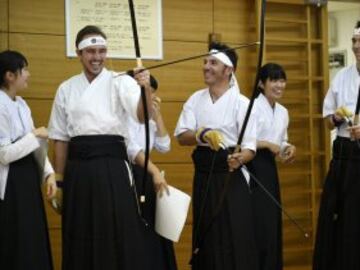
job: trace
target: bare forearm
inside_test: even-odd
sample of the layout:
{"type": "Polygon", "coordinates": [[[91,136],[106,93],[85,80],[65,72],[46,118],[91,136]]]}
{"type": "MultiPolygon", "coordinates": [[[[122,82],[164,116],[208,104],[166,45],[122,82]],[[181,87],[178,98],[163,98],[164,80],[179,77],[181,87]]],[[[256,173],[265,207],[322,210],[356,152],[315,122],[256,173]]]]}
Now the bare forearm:
{"type": "MultiPolygon", "coordinates": [[[[150,87],[144,87],[145,91],[147,109],[149,118],[150,119],[152,115],[153,110],[152,106],[151,91],[150,87]]],[[[142,97],[140,97],[139,102],[137,108],[137,115],[140,122],[143,123],[145,122],[145,118],[143,102],[142,97]]]]}
{"type": "Polygon", "coordinates": [[[245,164],[252,160],[255,156],[255,152],[251,150],[247,149],[245,149],[241,151],[243,163],[245,164]]]}
{"type": "Polygon", "coordinates": [[[180,145],[196,145],[197,143],[196,139],[196,135],[194,131],[191,131],[189,130],[177,136],[177,139],[180,145]]]}
{"type": "Polygon", "coordinates": [[[61,141],[57,140],[55,140],[54,143],[54,169],[57,174],[64,174],[66,163],[68,151],[68,142],[61,141]]]}
{"type": "MultiPolygon", "coordinates": [[[[135,159],[135,163],[143,168],[145,167],[145,155],[143,151],[140,151],[137,155],[135,159]]],[[[159,173],[159,169],[157,168],[155,164],[154,165],[150,159],[148,163],[148,168],[147,170],[149,174],[153,175],[157,173],[159,173]]]]}
{"type": "Polygon", "coordinates": [[[156,136],[157,135],[159,137],[163,137],[169,134],[168,133],[168,132],[166,128],[162,117],[160,113],[159,114],[155,120],[157,128],[156,136]]]}

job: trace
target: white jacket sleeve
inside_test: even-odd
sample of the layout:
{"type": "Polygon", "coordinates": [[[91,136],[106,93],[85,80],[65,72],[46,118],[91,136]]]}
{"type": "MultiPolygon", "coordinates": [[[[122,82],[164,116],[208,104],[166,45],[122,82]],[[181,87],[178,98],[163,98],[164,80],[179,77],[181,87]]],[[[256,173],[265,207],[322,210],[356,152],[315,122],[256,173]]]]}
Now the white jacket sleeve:
{"type": "Polygon", "coordinates": [[[32,152],[40,146],[40,145],[35,135],[31,132],[30,132],[22,138],[13,143],[3,146],[0,147],[0,161],[3,165],[7,165],[12,162],[20,159],[26,156],[32,152]]]}

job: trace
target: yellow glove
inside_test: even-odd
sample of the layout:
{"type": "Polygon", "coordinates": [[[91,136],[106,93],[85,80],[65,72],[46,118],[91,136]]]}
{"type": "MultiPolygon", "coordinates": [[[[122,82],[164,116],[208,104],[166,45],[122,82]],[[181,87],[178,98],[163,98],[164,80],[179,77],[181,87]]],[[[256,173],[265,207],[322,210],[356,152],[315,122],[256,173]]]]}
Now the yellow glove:
{"type": "Polygon", "coordinates": [[[353,116],[353,114],[347,107],[343,106],[342,106],[338,108],[335,113],[336,115],[342,118],[349,118],[353,116]]]}
{"type": "Polygon", "coordinates": [[[221,148],[224,147],[224,140],[222,135],[219,131],[208,128],[201,128],[197,130],[196,135],[196,139],[201,142],[206,143],[208,143],[211,149],[217,151],[221,148]]]}

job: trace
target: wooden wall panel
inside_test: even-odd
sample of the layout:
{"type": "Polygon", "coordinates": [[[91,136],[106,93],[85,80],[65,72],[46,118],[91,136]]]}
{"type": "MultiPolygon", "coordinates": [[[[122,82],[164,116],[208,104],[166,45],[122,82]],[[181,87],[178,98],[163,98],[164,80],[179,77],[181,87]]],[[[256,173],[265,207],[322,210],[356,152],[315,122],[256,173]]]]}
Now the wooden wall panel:
{"type": "MultiPolygon", "coordinates": [[[[326,166],[324,162],[325,149],[323,139],[326,134],[320,116],[323,91],[327,84],[324,73],[324,63],[321,59],[326,41],[318,27],[321,9],[306,7],[301,0],[268,0],[266,52],[266,61],[278,62],[284,66],[288,74],[288,81],[283,103],[289,109],[290,117],[289,139],[297,146],[298,158],[292,165],[279,164],[279,168],[284,206],[313,237],[314,220],[326,166]]],[[[65,58],[64,0],[45,1],[7,0],[0,0],[0,49],[6,48],[8,43],[10,48],[23,52],[29,60],[31,76],[29,89],[20,94],[24,96],[32,110],[36,126],[47,125],[54,94],[60,82],[82,71],[78,59],[69,59],[65,58]],[[10,18],[6,19],[9,2],[10,18]]],[[[234,45],[256,41],[256,26],[255,1],[221,0],[185,0],[181,1],[163,0],[164,57],[163,61],[144,61],[145,67],[185,57],[206,53],[208,34],[212,32],[221,34],[221,41],[234,45]]],[[[172,135],[184,101],[195,91],[204,87],[202,75],[202,58],[188,62],[152,70],[159,82],[160,88],[158,94],[162,100],[162,112],[172,140],[172,151],[164,155],[153,153],[151,157],[161,169],[165,169],[168,182],[191,195],[193,168],[191,157],[192,147],[181,147],[172,135]]],[[[312,248],[311,241],[305,241],[290,221],[283,217],[285,270],[310,269],[312,248]]],[[[257,47],[238,50],[239,58],[238,68],[236,73],[242,93],[249,96],[252,90],[257,54],[257,47]]],[[[60,218],[46,203],[53,252],[56,269],[60,269],[61,246],[60,227],[60,218]]],[[[190,211],[182,237],[176,247],[179,269],[189,269],[188,260],[190,256],[192,219],[190,211]]],[[[120,60],[108,59],[107,68],[120,71],[133,68],[134,60],[120,60]]],[[[50,144],[50,157],[52,149],[50,144]]]]}
{"type": "Polygon", "coordinates": [[[8,49],[8,34],[3,32],[0,32],[0,51],[2,51],[6,49],[8,49]]]}
{"type": "Polygon", "coordinates": [[[255,30],[256,21],[254,1],[244,1],[222,0],[214,0],[214,32],[221,34],[221,38],[223,42],[234,43],[247,43],[256,41],[258,39],[255,35],[256,31],[255,30]]]}
{"type": "Polygon", "coordinates": [[[50,0],[52,1],[42,0],[31,1],[25,0],[11,0],[9,3],[10,13],[9,11],[10,18],[9,23],[10,31],[13,32],[38,33],[42,33],[58,35],[64,35],[65,31],[64,29],[65,25],[64,15],[65,17],[64,9],[65,1],[61,0],[50,0]]]}
{"type": "MultiPolygon", "coordinates": [[[[163,0],[163,21],[164,39],[169,40],[198,41],[207,42],[208,35],[212,30],[212,3],[206,0],[196,1],[187,0],[183,1],[177,1],[163,0]]],[[[58,0],[50,1],[42,0],[34,2],[23,0],[12,0],[10,7],[11,20],[10,23],[11,31],[20,32],[48,33],[64,35],[65,31],[64,6],[64,1],[58,0]]]]}
{"type": "Polygon", "coordinates": [[[291,22],[284,23],[283,21],[279,20],[279,21],[268,19],[267,22],[266,27],[268,31],[273,31],[277,33],[278,37],[283,37],[285,33],[287,37],[297,38],[301,38],[305,36],[306,36],[306,24],[300,24],[296,22],[293,23],[291,22]]]}
{"type": "Polygon", "coordinates": [[[61,255],[62,253],[61,246],[62,241],[61,236],[61,230],[59,229],[51,229],[49,235],[50,233],[50,238],[52,254],[54,266],[54,270],[61,270],[61,255]]]}
{"type": "Polygon", "coordinates": [[[4,32],[8,31],[8,1],[10,0],[0,0],[0,32],[4,32]]]}
{"type": "MultiPolygon", "coordinates": [[[[161,111],[172,142],[171,143],[171,152],[164,154],[157,153],[154,150],[150,157],[156,162],[163,163],[161,162],[184,163],[191,163],[191,154],[193,147],[188,147],[180,146],[173,135],[177,122],[183,106],[183,102],[166,102],[161,105],[161,111]]],[[[162,96],[159,94],[160,98],[162,96]]]]}
{"type": "MultiPolygon", "coordinates": [[[[151,71],[158,80],[159,82],[159,94],[164,102],[169,101],[185,101],[194,91],[203,87],[202,78],[202,67],[203,59],[198,59],[164,67],[152,70],[151,71]]],[[[149,61],[144,62],[144,66],[150,66],[195,55],[203,54],[207,52],[207,48],[206,44],[197,42],[192,43],[179,41],[164,41],[164,60],[159,62],[149,61]]],[[[112,61],[115,69],[117,70],[121,69],[124,62],[112,61]]],[[[131,61],[127,67],[128,68],[134,67],[134,61],[131,61]]]]}
{"type": "Polygon", "coordinates": [[[321,184],[325,175],[326,160],[325,143],[326,132],[321,118],[321,112],[323,97],[323,90],[327,83],[324,75],[327,69],[327,64],[324,58],[323,50],[326,48],[327,36],[320,35],[320,30],[325,21],[323,16],[326,12],[313,6],[307,6],[300,2],[279,0],[269,0],[267,21],[266,52],[266,62],[276,62],[284,66],[287,73],[287,87],[281,103],[288,108],[290,116],[289,137],[291,142],[297,146],[297,158],[295,162],[287,166],[278,162],[283,206],[301,225],[310,234],[310,239],[305,240],[294,226],[287,218],[283,217],[284,238],[284,263],[285,269],[311,269],[312,254],[321,184]]]}
{"type": "Polygon", "coordinates": [[[177,1],[169,0],[163,0],[163,21],[164,39],[167,40],[188,41],[193,42],[207,42],[208,34],[212,32],[213,19],[212,10],[212,1],[204,0],[196,0],[198,1],[188,0],[177,1]]]}
{"type": "MultiPolygon", "coordinates": [[[[51,111],[52,103],[52,99],[39,99],[27,98],[25,99],[31,110],[33,119],[34,119],[34,123],[35,127],[46,126],[48,125],[49,117],[51,111]]],[[[21,96],[25,96],[25,92],[25,91],[29,91],[27,89],[23,92],[19,93],[21,96]]],[[[29,84],[31,85],[32,83],[30,80],[29,84]]]]}
{"type": "Polygon", "coordinates": [[[297,21],[302,22],[306,23],[307,22],[306,17],[306,12],[305,5],[303,5],[303,1],[301,0],[297,0],[297,2],[302,2],[300,5],[295,5],[297,6],[292,5],[289,0],[284,0],[286,1],[271,1],[271,4],[267,5],[267,17],[272,19],[274,18],[278,20],[279,19],[280,19],[287,23],[290,21],[299,20],[297,21]],[[280,3],[275,3],[278,2],[280,3]]]}
{"type": "Polygon", "coordinates": [[[58,87],[61,82],[69,77],[81,72],[81,67],[77,59],[69,59],[64,56],[65,52],[64,47],[65,41],[63,36],[30,34],[10,34],[10,48],[21,51],[27,58],[29,62],[29,68],[31,75],[31,87],[24,93],[24,97],[53,98],[58,87]]]}

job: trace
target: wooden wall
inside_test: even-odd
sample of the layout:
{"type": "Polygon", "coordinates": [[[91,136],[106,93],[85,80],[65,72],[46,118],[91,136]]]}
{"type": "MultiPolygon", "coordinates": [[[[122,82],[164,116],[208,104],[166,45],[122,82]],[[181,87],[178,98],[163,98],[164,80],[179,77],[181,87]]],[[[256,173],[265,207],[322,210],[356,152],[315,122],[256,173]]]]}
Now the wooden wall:
{"type": "MultiPolygon", "coordinates": [[[[282,195],[285,207],[312,233],[315,225],[317,202],[320,189],[319,182],[323,177],[326,166],[326,135],[320,121],[319,111],[324,89],[327,87],[327,79],[323,69],[326,62],[323,48],[327,39],[320,30],[324,30],[322,26],[326,10],[304,6],[300,0],[270,0],[269,5],[267,34],[266,59],[283,64],[289,73],[289,85],[284,100],[285,106],[289,107],[291,116],[290,139],[299,147],[299,158],[292,166],[279,165],[282,182],[282,195]]],[[[81,67],[77,59],[69,59],[65,58],[64,0],[0,0],[0,50],[8,48],[23,52],[29,60],[31,76],[30,87],[22,93],[31,107],[36,125],[47,125],[50,110],[57,87],[61,81],[81,71],[81,67]]],[[[212,32],[221,34],[221,41],[234,45],[256,41],[256,0],[163,0],[164,61],[171,60],[206,52],[208,36],[212,32]]],[[[169,132],[172,134],[183,103],[192,92],[203,87],[201,67],[203,59],[199,59],[152,71],[160,83],[159,96],[163,99],[162,110],[169,132]]],[[[191,194],[193,168],[190,157],[192,149],[188,147],[180,147],[173,137],[171,152],[165,155],[153,154],[152,158],[161,168],[166,170],[167,179],[170,183],[191,194]]],[[[285,265],[290,269],[310,269],[313,237],[308,241],[304,240],[286,218],[284,218],[285,265]]],[[[248,95],[251,90],[254,77],[256,58],[256,48],[239,50],[239,59],[237,75],[242,92],[248,95]]],[[[176,246],[179,269],[189,269],[187,265],[190,253],[191,233],[191,216],[190,214],[180,241],[176,246]]],[[[61,252],[60,221],[59,217],[47,208],[52,245],[56,268],[59,269],[61,252]]],[[[134,67],[135,61],[109,60],[107,65],[110,69],[123,70],[134,67]]],[[[157,63],[153,61],[145,61],[147,66],[157,63]]]]}

